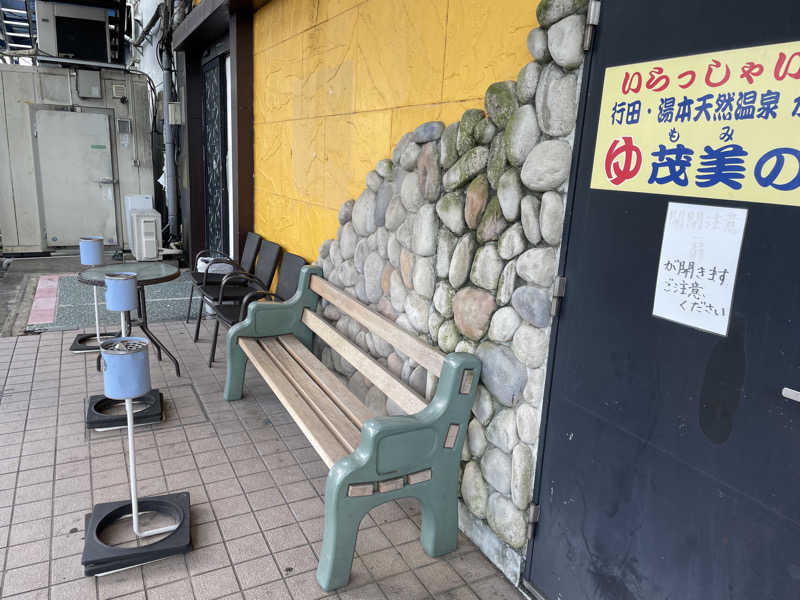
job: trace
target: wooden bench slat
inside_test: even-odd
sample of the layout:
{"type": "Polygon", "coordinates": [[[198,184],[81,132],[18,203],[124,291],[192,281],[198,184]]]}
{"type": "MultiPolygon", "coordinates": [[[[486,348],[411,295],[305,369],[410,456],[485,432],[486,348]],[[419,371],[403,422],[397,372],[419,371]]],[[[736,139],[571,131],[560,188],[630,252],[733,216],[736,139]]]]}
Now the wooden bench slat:
{"type": "MultiPolygon", "coordinates": [[[[318,417],[346,448],[352,452],[357,447],[360,440],[360,429],[354,425],[342,411],[335,401],[327,395],[287,351],[275,337],[259,339],[261,345],[314,411],[318,417]]],[[[355,397],[354,402],[360,402],[355,397]]]]}
{"type": "Polygon", "coordinates": [[[374,413],[361,402],[339,378],[326,367],[321,362],[305,345],[292,335],[282,335],[277,338],[285,348],[308,374],[330,397],[360,430],[364,422],[374,417],[374,413]]]}
{"type": "Polygon", "coordinates": [[[310,289],[339,308],[351,317],[362,324],[373,333],[393,345],[412,358],[421,365],[431,374],[440,377],[445,355],[398,326],[388,319],[372,311],[358,301],[320,277],[315,275],[310,279],[310,289]]]}
{"type": "Polygon", "coordinates": [[[412,414],[419,412],[427,406],[423,400],[412,390],[402,382],[397,379],[379,363],[362,351],[315,313],[305,308],[301,320],[305,324],[369,380],[376,385],[407,413],[412,414]]]}
{"type": "Polygon", "coordinates": [[[331,433],[268,355],[254,338],[239,338],[239,345],[250,361],[272,389],[325,463],[329,468],[349,453],[342,443],[331,433]]]}

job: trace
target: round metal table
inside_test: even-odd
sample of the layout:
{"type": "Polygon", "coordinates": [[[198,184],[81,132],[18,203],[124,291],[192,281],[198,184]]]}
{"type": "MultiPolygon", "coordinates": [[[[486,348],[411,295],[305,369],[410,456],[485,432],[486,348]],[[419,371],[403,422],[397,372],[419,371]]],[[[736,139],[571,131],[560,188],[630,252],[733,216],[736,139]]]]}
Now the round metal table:
{"type": "Polygon", "coordinates": [[[86,269],[78,274],[78,280],[83,284],[105,287],[105,278],[107,274],[124,272],[129,273],[135,273],[137,277],[138,300],[137,304],[138,320],[131,320],[129,312],[124,315],[128,324],[128,332],[132,326],[139,327],[156,348],[158,361],[162,361],[162,351],[175,366],[177,376],[180,376],[180,367],[178,361],[165,345],[150,330],[148,326],[145,287],[173,280],[179,277],[180,272],[178,267],[164,262],[132,262],[130,263],[114,263],[86,269]]]}

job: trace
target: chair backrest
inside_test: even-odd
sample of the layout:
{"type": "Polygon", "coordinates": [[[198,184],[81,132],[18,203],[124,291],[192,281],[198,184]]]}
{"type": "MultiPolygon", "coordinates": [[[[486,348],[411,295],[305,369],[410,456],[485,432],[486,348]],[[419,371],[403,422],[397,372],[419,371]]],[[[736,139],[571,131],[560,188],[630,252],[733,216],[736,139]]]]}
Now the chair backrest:
{"type": "Polygon", "coordinates": [[[248,232],[247,234],[245,243],[241,255],[240,266],[246,273],[252,273],[255,265],[257,255],[262,239],[259,235],[253,232],[248,232]]]}
{"type": "Polygon", "coordinates": [[[258,257],[253,275],[258,279],[269,289],[276,270],[281,248],[278,244],[267,240],[262,240],[258,253],[258,257]]]}
{"type": "Polygon", "coordinates": [[[297,290],[300,273],[301,268],[307,264],[303,258],[295,254],[284,252],[281,261],[276,290],[275,294],[279,300],[284,301],[292,297],[297,290]]]}

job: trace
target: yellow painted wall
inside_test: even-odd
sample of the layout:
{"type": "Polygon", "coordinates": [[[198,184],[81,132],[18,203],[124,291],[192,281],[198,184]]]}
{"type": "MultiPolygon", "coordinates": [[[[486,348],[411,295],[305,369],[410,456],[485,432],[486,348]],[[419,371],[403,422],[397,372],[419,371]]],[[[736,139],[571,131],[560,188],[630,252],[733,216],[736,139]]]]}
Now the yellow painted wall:
{"type": "Polygon", "coordinates": [[[338,207],[348,199],[357,197],[365,186],[365,177],[379,159],[390,157],[392,148],[404,133],[429,120],[456,121],[467,108],[482,108],[485,90],[491,82],[516,78],[521,67],[531,60],[526,48],[526,35],[536,24],[536,2],[526,0],[272,0],[255,14],[254,29],[255,210],[255,231],[312,262],[321,242],[336,235],[338,207]]]}

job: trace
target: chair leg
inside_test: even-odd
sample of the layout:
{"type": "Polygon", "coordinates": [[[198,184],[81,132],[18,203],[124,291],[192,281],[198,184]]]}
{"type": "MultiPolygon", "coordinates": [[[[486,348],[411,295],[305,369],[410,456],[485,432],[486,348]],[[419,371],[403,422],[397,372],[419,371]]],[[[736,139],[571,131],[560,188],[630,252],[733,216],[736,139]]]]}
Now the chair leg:
{"type": "Polygon", "coordinates": [[[197,318],[194,336],[193,342],[194,340],[195,344],[198,340],[199,336],[200,325],[205,308],[205,298],[201,296],[201,301],[197,318]]]}
{"type": "Polygon", "coordinates": [[[194,285],[191,285],[190,288],[190,296],[189,296],[187,312],[186,319],[186,323],[189,323],[190,319],[192,305],[194,285]]]}
{"type": "Polygon", "coordinates": [[[215,318],[214,330],[212,336],[211,348],[210,353],[208,365],[211,368],[214,361],[219,327],[219,319],[215,318]]]}

